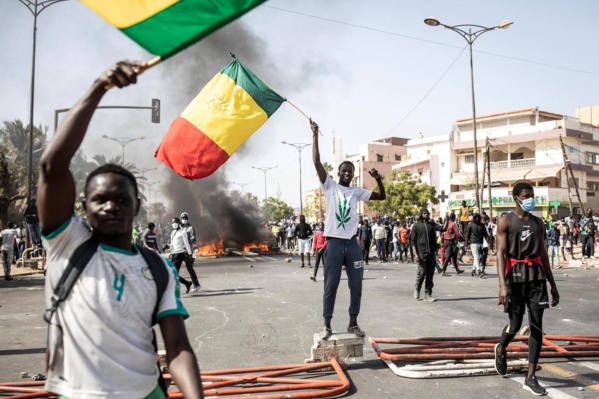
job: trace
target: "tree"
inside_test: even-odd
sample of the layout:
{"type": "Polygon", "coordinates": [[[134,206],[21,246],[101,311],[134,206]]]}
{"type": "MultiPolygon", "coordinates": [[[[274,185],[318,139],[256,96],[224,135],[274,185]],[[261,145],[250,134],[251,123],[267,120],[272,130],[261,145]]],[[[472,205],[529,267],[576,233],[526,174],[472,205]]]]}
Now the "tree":
{"type": "Polygon", "coordinates": [[[369,201],[367,204],[369,208],[383,214],[387,214],[392,215],[395,211],[395,216],[400,219],[410,215],[417,215],[422,207],[426,207],[429,201],[436,205],[439,201],[436,195],[436,190],[434,186],[429,185],[414,177],[410,172],[406,171],[399,173],[394,169],[389,176],[383,182],[386,193],[386,199],[383,201],[369,201]]]}
{"type": "MultiPolygon", "coordinates": [[[[12,215],[12,219],[20,219],[26,205],[25,201],[16,202],[26,198],[27,190],[27,174],[29,154],[29,126],[25,126],[21,120],[5,121],[0,130],[0,221],[4,226],[9,217],[9,211],[12,215]]],[[[37,166],[46,143],[46,133],[48,128],[41,125],[33,128],[33,153],[32,188],[34,194],[37,186],[38,170],[37,166]]]]}
{"type": "Polygon", "coordinates": [[[251,203],[257,207],[259,206],[259,201],[257,196],[252,193],[248,192],[243,195],[243,198],[247,201],[251,203]]]}
{"type": "Polygon", "coordinates": [[[273,197],[267,197],[263,202],[261,207],[261,211],[265,217],[270,221],[278,221],[289,218],[294,212],[293,208],[283,201],[277,199],[273,197]]]}
{"type": "Polygon", "coordinates": [[[165,205],[161,202],[156,202],[151,204],[150,203],[149,210],[150,218],[151,218],[150,222],[159,223],[161,223],[162,220],[166,214],[166,209],[165,205]]]}

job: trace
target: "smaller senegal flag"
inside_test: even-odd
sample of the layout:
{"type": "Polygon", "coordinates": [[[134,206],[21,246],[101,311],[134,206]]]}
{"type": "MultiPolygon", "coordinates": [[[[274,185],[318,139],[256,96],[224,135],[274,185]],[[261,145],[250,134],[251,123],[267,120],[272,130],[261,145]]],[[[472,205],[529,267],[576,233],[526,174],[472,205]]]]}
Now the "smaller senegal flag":
{"type": "Polygon", "coordinates": [[[266,0],[80,0],[86,5],[145,49],[152,54],[159,56],[164,60],[182,50],[249,11],[266,0]]]}
{"type": "Polygon", "coordinates": [[[184,178],[197,179],[209,176],[219,168],[280,106],[286,99],[275,92],[260,80],[255,74],[236,59],[215,76],[172,124],[155,153],[155,157],[184,178]]]}

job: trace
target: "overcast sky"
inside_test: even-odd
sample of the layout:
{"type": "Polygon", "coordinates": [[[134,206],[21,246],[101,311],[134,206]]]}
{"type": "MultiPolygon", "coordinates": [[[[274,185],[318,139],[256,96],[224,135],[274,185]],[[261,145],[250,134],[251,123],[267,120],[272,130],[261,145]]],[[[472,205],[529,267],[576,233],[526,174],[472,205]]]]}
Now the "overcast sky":
{"type": "MultiPolygon", "coordinates": [[[[128,105],[149,106],[153,97],[162,99],[162,124],[151,124],[149,111],[97,111],[82,147],[89,157],[100,152],[109,158],[121,154],[119,145],[100,136],[147,137],[126,147],[126,159],[142,167],[158,167],[149,180],[165,181],[174,175],[152,156],[171,123],[213,75],[230,62],[229,52],[234,52],[240,60],[319,123],[324,134],[321,147],[323,161],[332,162],[332,135],[344,138],[345,153],[356,153],[361,143],[389,136],[415,138],[420,131],[426,136],[448,134],[455,119],[471,116],[469,61],[465,40],[450,30],[424,25],[423,20],[431,15],[448,25],[468,23],[493,27],[506,18],[515,22],[509,29],[487,32],[474,43],[476,103],[478,115],[536,106],[548,111],[574,115],[576,107],[599,104],[599,53],[597,49],[599,1],[495,1],[271,0],[179,55],[143,74],[136,86],[108,92],[101,105],[128,105]]],[[[35,124],[47,125],[53,135],[54,110],[71,106],[101,72],[123,58],[145,60],[153,57],[76,0],[54,4],[39,15],[38,23],[35,124]]],[[[252,183],[244,188],[262,198],[264,194],[263,174],[251,166],[279,166],[268,174],[268,196],[274,195],[279,184],[282,198],[294,206],[299,206],[298,151],[279,142],[311,142],[308,120],[286,103],[226,164],[224,172],[229,182],[252,183]]],[[[0,0],[0,121],[28,120],[33,16],[19,0],[0,0]]],[[[303,190],[318,187],[309,148],[302,152],[303,190]]]]}

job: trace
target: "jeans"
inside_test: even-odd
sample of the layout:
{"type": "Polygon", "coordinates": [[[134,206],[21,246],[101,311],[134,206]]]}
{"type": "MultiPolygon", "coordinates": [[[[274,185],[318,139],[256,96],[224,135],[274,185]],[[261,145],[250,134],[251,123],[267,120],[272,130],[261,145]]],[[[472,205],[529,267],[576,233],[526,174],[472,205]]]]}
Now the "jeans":
{"type": "Polygon", "coordinates": [[[331,238],[328,238],[327,248],[324,253],[324,283],[323,306],[323,316],[325,324],[329,324],[333,316],[334,309],[337,291],[341,278],[342,266],[346,265],[346,272],[348,279],[348,284],[350,291],[350,301],[349,312],[350,322],[357,322],[357,317],[359,313],[361,304],[363,271],[363,263],[362,251],[355,238],[347,239],[331,238]]]}
{"type": "Polygon", "coordinates": [[[593,237],[589,235],[582,235],[582,255],[587,257],[594,256],[594,248],[593,237]]]}
{"type": "Polygon", "coordinates": [[[29,241],[34,245],[39,245],[41,241],[39,231],[39,223],[36,223],[32,224],[27,224],[28,231],[29,237],[29,241]]]}
{"type": "Polygon", "coordinates": [[[398,254],[401,254],[400,249],[400,243],[398,242],[393,242],[394,251],[393,252],[393,260],[396,261],[399,259],[398,254]]]}
{"type": "Polygon", "coordinates": [[[376,245],[377,253],[379,260],[384,261],[386,261],[386,256],[385,239],[376,239],[375,241],[376,245]]]}
{"type": "Polygon", "coordinates": [[[4,271],[5,278],[10,276],[11,267],[13,259],[14,254],[12,249],[10,250],[2,250],[2,259],[4,271]]]}
{"type": "Polygon", "coordinates": [[[550,245],[549,247],[549,251],[548,255],[550,264],[551,267],[558,266],[559,266],[560,262],[559,257],[559,246],[554,246],[550,245]],[[555,263],[554,260],[554,256],[555,258],[555,263]]]}
{"type": "MultiPolygon", "coordinates": [[[[199,285],[199,283],[193,267],[188,264],[187,257],[188,255],[185,253],[176,253],[169,256],[174,265],[178,273],[179,273],[181,266],[184,262],[192,280],[194,287],[199,285]]],[[[179,274],[179,281],[186,286],[189,286],[191,283],[181,276],[179,274]]],[[[190,263],[193,265],[193,262],[190,263]]]]}
{"type": "Polygon", "coordinates": [[[425,289],[425,293],[432,296],[433,282],[433,278],[437,264],[435,254],[430,254],[423,259],[421,258],[418,263],[418,268],[416,280],[415,285],[415,290],[420,292],[424,281],[425,289]]]}
{"type": "Polygon", "coordinates": [[[481,255],[482,244],[471,244],[471,248],[472,254],[474,260],[473,265],[473,271],[477,272],[481,271],[480,259],[481,255]]]}

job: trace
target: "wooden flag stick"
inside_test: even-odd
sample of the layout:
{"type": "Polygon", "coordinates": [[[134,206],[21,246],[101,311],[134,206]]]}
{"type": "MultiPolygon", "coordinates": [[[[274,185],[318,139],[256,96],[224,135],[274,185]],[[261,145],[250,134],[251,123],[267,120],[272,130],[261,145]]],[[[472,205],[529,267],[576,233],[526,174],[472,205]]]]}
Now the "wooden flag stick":
{"type": "MultiPolygon", "coordinates": [[[[136,70],[135,71],[138,76],[140,75],[147,70],[155,66],[161,62],[162,60],[160,56],[158,56],[154,58],[143,64],[136,70]]],[[[105,90],[108,90],[116,86],[114,84],[110,84],[105,86],[105,90]]]]}

